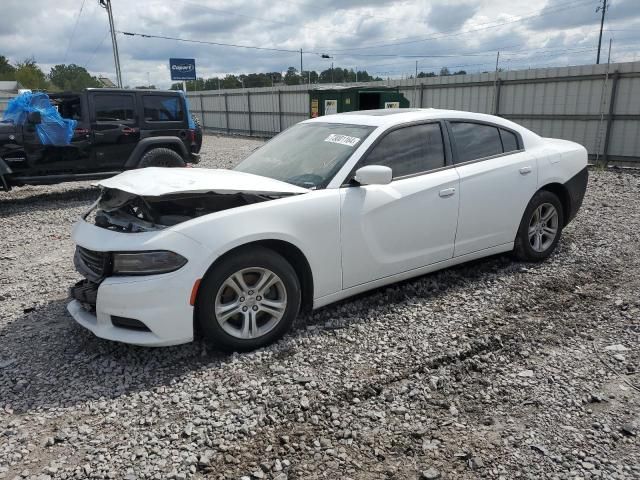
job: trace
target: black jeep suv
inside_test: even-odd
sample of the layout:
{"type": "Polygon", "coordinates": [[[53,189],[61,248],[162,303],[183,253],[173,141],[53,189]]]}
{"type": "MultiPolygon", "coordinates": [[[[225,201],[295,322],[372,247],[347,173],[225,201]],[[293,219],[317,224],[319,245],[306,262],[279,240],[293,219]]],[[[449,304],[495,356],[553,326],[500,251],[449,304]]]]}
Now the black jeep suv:
{"type": "Polygon", "coordinates": [[[15,125],[11,122],[0,122],[0,189],[8,190],[13,186],[60,183],[67,181],[97,179],[109,177],[125,170],[150,166],[176,167],[198,162],[202,138],[202,133],[197,120],[189,114],[186,99],[180,91],[107,89],[87,89],[80,93],[49,94],[49,98],[62,117],[78,121],[70,144],[59,146],[41,144],[35,128],[42,118],[35,112],[30,112],[24,125],[15,125]]]}

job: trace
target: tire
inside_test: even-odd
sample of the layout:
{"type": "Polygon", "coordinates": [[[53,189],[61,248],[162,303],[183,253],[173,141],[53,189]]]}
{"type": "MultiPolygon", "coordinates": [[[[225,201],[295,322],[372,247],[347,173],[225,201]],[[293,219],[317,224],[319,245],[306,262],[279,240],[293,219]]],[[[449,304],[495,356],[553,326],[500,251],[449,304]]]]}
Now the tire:
{"type": "Polygon", "coordinates": [[[206,274],[200,286],[195,307],[195,317],[204,336],[219,349],[226,351],[250,351],[267,345],[279,339],[289,330],[299,311],[301,302],[301,292],[299,280],[292,266],[282,256],[269,249],[257,246],[241,250],[225,257],[206,274]],[[260,288],[261,281],[273,285],[264,290],[260,288]],[[244,282],[244,289],[236,280],[239,275],[244,282]]]}
{"type": "Polygon", "coordinates": [[[201,149],[203,140],[203,135],[201,123],[199,119],[195,114],[191,114],[193,121],[195,125],[195,145],[196,147],[194,153],[199,153],[201,149]]]}
{"type": "Polygon", "coordinates": [[[138,168],[153,167],[184,167],[185,163],[182,157],[174,151],[168,148],[153,148],[144,154],[138,165],[138,168]]]}
{"type": "Polygon", "coordinates": [[[514,247],[514,255],[520,260],[532,262],[540,262],[549,257],[555,250],[561,236],[564,220],[562,204],[556,195],[548,191],[540,190],[533,196],[524,212],[517,234],[514,247]]]}

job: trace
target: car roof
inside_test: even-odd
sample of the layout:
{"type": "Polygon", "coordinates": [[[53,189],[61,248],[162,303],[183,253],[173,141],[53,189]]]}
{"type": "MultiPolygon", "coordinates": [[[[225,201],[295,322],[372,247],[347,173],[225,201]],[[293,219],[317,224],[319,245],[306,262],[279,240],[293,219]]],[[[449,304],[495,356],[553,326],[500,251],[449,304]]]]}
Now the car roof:
{"type": "Polygon", "coordinates": [[[398,109],[384,109],[355,111],[328,115],[304,121],[303,123],[313,123],[317,122],[326,123],[353,124],[387,128],[397,125],[428,120],[450,119],[486,122],[504,126],[520,133],[524,139],[526,144],[541,139],[537,134],[509,120],[496,116],[487,114],[463,111],[427,108],[400,108],[398,109]]]}

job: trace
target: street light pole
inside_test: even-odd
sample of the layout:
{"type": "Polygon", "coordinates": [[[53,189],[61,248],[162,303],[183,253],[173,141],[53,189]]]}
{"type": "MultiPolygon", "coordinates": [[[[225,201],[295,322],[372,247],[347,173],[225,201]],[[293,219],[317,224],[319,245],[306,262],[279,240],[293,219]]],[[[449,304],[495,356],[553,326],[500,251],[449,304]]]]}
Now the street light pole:
{"type": "Polygon", "coordinates": [[[115,27],[113,17],[111,5],[111,0],[99,0],[99,5],[107,10],[110,27],[111,36],[115,67],[116,71],[116,79],[118,88],[123,88],[121,72],[119,56],[116,35],[115,27]]]}

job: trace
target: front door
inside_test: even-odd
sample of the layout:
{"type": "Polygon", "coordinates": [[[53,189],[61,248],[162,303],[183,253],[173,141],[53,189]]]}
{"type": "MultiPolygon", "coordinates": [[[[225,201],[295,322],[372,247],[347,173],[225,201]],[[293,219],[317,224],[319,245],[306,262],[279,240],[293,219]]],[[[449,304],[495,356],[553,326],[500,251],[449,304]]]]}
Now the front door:
{"type": "Polygon", "coordinates": [[[452,258],[458,214],[458,175],[454,168],[447,168],[441,127],[439,123],[431,123],[403,127],[393,130],[378,142],[356,168],[368,165],[382,165],[390,167],[393,173],[393,181],[387,185],[349,186],[341,189],[341,230],[343,277],[343,288],[348,288],[452,258]]]}
{"type": "Polygon", "coordinates": [[[136,99],[133,93],[101,93],[97,91],[92,91],[89,96],[92,123],[91,124],[91,132],[93,144],[93,161],[96,170],[122,169],[140,138],[139,121],[136,114],[136,99]]]}

